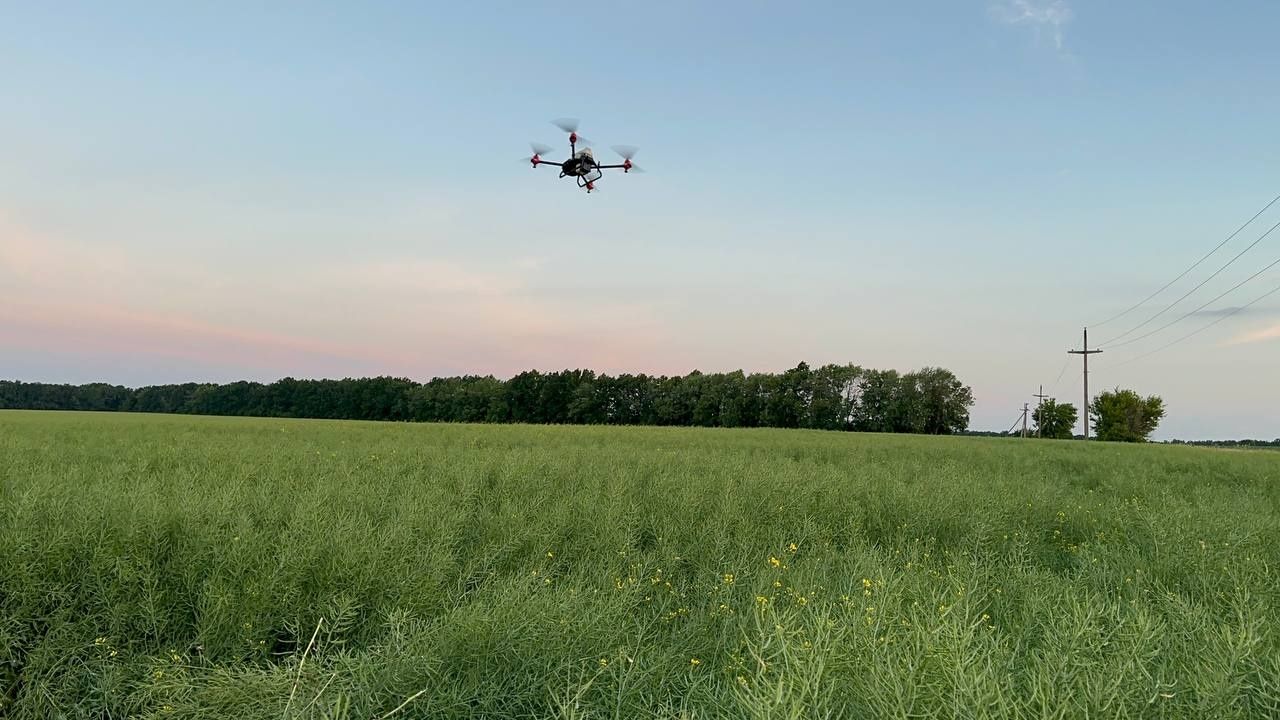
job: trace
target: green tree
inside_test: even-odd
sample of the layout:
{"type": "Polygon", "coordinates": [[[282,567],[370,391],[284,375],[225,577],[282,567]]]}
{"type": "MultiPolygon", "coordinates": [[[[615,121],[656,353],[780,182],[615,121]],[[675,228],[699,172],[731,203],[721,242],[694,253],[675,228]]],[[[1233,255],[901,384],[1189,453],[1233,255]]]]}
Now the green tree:
{"type": "Polygon", "coordinates": [[[851,428],[857,403],[857,381],[862,369],[854,365],[839,365],[829,364],[814,370],[812,374],[812,391],[807,416],[802,426],[807,428],[831,430],[847,430],[851,428]]]}
{"type": "Polygon", "coordinates": [[[900,378],[896,370],[889,370],[869,370],[862,373],[858,380],[858,393],[859,402],[854,412],[853,426],[855,430],[863,432],[895,432],[894,418],[896,409],[895,397],[901,395],[898,389],[900,378]]]}
{"type": "Polygon", "coordinates": [[[1078,409],[1071,403],[1059,403],[1053,399],[1047,399],[1033,411],[1032,417],[1041,437],[1053,439],[1070,439],[1074,437],[1074,428],[1078,418],[1078,409]]]}
{"type": "Polygon", "coordinates": [[[763,424],[770,427],[793,428],[800,427],[802,421],[806,415],[812,398],[812,372],[807,363],[801,362],[794,368],[786,371],[780,375],[770,375],[766,384],[767,389],[765,397],[763,424]]]}
{"type": "Polygon", "coordinates": [[[1096,396],[1091,403],[1089,409],[1095,435],[1101,441],[1146,442],[1165,414],[1162,398],[1155,396],[1142,397],[1132,390],[1117,388],[1113,391],[1104,392],[1096,396]]]}
{"type": "Polygon", "coordinates": [[[728,373],[716,375],[716,395],[718,395],[718,425],[724,427],[750,427],[755,425],[755,397],[751,392],[747,377],[741,369],[728,373]]]}
{"type": "Polygon", "coordinates": [[[963,432],[969,424],[969,409],[974,403],[972,390],[959,381],[952,371],[941,368],[927,367],[906,376],[913,381],[917,391],[917,401],[920,406],[917,415],[923,423],[923,427],[912,431],[932,434],[949,434],[963,432]]]}

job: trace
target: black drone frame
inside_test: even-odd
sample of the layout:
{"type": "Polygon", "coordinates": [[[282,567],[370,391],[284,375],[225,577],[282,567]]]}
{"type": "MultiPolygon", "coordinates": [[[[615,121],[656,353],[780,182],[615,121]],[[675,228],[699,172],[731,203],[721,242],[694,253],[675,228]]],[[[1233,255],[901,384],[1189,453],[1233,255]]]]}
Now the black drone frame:
{"type": "Polygon", "coordinates": [[[626,174],[634,167],[629,156],[615,147],[615,151],[624,156],[624,162],[617,164],[601,164],[596,162],[593,157],[578,158],[576,151],[576,144],[579,138],[575,130],[570,130],[569,138],[571,150],[569,159],[562,162],[547,161],[541,159],[536,147],[534,154],[530,159],[533,167],[543,164],[551,165],[561,168],[559,178],[574,175],[578,188],[585,188],[589,192],[593,189],[594,183],[603,177],[602,171],[606,169],[622,169],[626,174]],[[582,172],[566,172],[565,165],[570,165],[571,170],[582,168],[582,172]],[[584,167],[583,163],[590,163],[584,167]]]}

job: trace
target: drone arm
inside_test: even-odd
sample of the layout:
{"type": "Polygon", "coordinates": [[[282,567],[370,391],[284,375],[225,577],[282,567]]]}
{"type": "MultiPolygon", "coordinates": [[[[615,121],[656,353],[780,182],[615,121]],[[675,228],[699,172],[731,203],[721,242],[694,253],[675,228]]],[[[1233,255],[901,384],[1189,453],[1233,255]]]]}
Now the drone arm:
{"type": "Polygon", "coordinates": [[[621,168],[625,168],[629,166],[622,164],[602,164],[595,167],[602,169],[621,168]]]}
{"type": "Polygon", "coordinates": [[[558,162],[547,161],[539,159],[534,165],[550,165],[558,167],[562,167],[564,163],[558,162]]]}

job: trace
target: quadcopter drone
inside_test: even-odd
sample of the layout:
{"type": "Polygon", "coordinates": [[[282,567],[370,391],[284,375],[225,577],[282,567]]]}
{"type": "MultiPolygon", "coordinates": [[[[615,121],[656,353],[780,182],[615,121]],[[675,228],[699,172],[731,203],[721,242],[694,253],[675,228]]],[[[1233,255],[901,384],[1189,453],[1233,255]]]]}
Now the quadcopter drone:
{"type": "Polygon", "coordinates": [[[612,149],[624,159],[621,164],[600,164],[594,157],[589,141],[577,134],[578,121],[574,119],[560,119],[552,123],[568,134],[571,150],[570,157],[562,162],[543,160],[541,156],[552,151],[550,147],[536,143],[530,144],[534,154],[529,159],[534,169],[542,164],[557,166],[560,170],[559,178],[574,177],[578,187],[583,188],[589,193],[596,189],[595,185],[603,176],[603,169],[622,169],[625,174],[632,171],[643,172],[641,168],[634,166],[631,161],[637,151],[635,147],[614,145],[612,149]],[[577,144],[584,144],[583,149],[577,150],[577,144]]]}

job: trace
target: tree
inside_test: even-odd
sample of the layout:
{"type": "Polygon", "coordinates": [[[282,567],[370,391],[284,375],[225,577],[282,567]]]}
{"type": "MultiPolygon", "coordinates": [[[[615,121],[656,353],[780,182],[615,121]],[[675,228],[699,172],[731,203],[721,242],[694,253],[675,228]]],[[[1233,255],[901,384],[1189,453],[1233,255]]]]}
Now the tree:
{"type": "Polygon", "coordinates": [[[1142,397],[1132,390],[1117,388],[1113,391],[1104,392],[1094,397],[1089,408],[1095,436],[1102,441],[1146,442],[1165,414],[1162,398],[1156,396],[1142,397]]]}
{"type": "Polygon", "coordinates": [[[732,372],[715,376],[716,380],[716,393],[719,397],[718,406],[718,424],[723,427],[751,427],[755,425],[756,399],[752,393],[747,377],[741,369],[732,372]]]}
{"type": "Polygon", "coordinates": [[[1033,411],[1032,416],[1041,437],[1053,439],[1070,439],[1074,437],[1074,427],[1078,417],[1078,409],[1071,403],[1059,403],[1053,399],[1047,399],[1033,411]]]}
{"type": "Polygon", "coordinates": [[[975,403],[971,389],[961,383],[951,371],[941,368],[927,367],[906,377],[913,379],[918,392],[923,432],[930,434],[950,434],[965,431],[969,422],[969,408],[975,403]]]}
{"type": "Polygon", "coordinates": [[[853,429],[864,432],[894,432],[895,397],[902,397],[898,387],[900,380],[897,370],[890,370],[868,370],[861,374],[858,381],[858,395],[860,402],[854,413],[853,429]]]}
{"type": "Polygon", "coordinates": [[[807,363],[801,362],[794,368],[786,371],[780,375],[771,375],[764,406],[764,424],[771,427],[794,428],[799,427],[806,414],[812,398],[812,372],[807,363]]]}
{"type": "Polygon", "coordinates": [[[854,411],[857,405],[857,381],[862,369],[852,364],[842,366],[830,364],[814,370],[811,377],[812,392],[808,407],[808,412],[803,426],[807,428],[829,430],[847,430],[851,428],[854,418],[854,411]]]}

